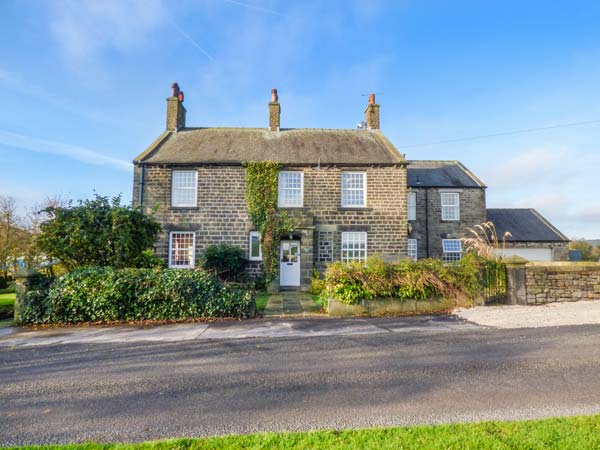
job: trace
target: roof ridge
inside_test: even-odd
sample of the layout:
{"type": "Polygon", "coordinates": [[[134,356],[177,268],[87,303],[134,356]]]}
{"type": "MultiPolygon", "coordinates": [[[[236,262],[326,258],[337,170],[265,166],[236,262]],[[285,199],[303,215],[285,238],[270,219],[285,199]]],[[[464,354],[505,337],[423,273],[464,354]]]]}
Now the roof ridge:
{"type": "Polygon", "coordinates": [[[534,208],[530,208],[531,212],[535,215],[541,220],[560,237],[567,241],[571,240],[565,235],[561,232],[551,223],[540,213],[534,208]]]}
{"type": "MultiPolygon", "coordinates": [[[[241,130],[264,131],[270,131],[267,127],[263,127],[221,126],[206,126],[204,127],[201,126],[197,127],[187,127],[183,128],[178,131],[179,132],[202,130],[241,130]]],[[[341,132],[339,131],[357,133],[361,132],[376,131],[374,130],[369,130],[350,128],[330,128],[308,127],[288,127],[284,128],[280,128],[279,132],[284,131],[301,131],[305,130],[310,131],[328,131],[341,132]]]]}
{"type": "Polygon", "coordinates": [[[409,162],[432,162],[449,163],[453,163],[457,164],[461,163],[457,160],[446,160],[426,159],[413,159],[411,160],[406,160],[409,162]]]}

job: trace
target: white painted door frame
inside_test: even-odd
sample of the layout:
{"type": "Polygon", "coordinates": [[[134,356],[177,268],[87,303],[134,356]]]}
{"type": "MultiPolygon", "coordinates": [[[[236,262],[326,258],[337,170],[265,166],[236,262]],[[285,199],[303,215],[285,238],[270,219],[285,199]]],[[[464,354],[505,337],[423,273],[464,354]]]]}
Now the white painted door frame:
{"type": "Polygon", "coordinates": [[[280,243],[280,286],[285,287],[300,287],[300,270],[301,248],[300,241],[296,240],[282,240],[280,243]]]}

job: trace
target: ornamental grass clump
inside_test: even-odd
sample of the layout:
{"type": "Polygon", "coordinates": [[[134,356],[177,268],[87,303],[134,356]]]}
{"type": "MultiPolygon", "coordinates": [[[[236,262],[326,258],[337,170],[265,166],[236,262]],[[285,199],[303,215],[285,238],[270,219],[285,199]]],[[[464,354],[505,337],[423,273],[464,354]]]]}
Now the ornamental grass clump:
{"type": "Polygon", "coordinates": [[[387,262],[376,256],[368,258],[366,263],[353,262],[349,263],[336,262],[329,265],[325,273],[325,288],[321,295],[336,299],[347,304],[355,304],[363,300],[379,298],[402,301],[407,299],[422,300],[441,298],[463,303],[471,301],[478,289],[478,277],[479,269],[477,257],[473,255],[468,255],[456,265],[444,265],[440,260],[428,259],[418,261],[404,260],[397,262],[387,262]]]}

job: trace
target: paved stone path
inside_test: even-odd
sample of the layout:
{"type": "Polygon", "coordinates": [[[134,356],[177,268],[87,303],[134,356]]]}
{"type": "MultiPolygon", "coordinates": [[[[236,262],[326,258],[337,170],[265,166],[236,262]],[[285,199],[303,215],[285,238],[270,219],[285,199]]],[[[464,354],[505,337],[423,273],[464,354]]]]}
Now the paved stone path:
{"type": "Polygon", "coordinates": [[[278,294],[274,294],[270,296],[263,314],[266,317],[299,317],[319,315],[327,315],[322,312],[317,304],[313,300],[311,294],[303,292],[289,291],[291,292],[282,292],[278,294]]]}

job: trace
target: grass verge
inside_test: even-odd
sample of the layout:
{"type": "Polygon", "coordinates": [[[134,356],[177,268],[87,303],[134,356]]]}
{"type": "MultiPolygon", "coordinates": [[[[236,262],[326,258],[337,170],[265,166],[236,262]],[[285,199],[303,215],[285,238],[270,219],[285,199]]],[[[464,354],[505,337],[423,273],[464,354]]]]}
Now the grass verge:
{"type": "Polygon", "coordinates": [[[21,447],[24,448],[48,448],[66,450],[99,450],[116,449],[120,450],[205,449],[331,449],[335,450],[348,449],[484,449],[488,450],[503,449],[596,449],[600,447],[600,416],[588,416],[584,417],[560,418],[533,421],[511,422],[489,422],[461,424],[336,431],[322,431],[299,433],[271,433],[198,439],[182,439],[134,444],[87,444],[45,447],[21,447]]]}
{"type": "Polygon", "coordinates": [[[262,313],[266,307],[269,297],[270,294],[263,292],[264,293],[259,293],[256,297],[256,304],[257,312],[258,312],[262,313]]]}
{"type": "Polygon", "coordinates": [[[0,321],[4,321],[6,319],[11,319],[13,316],[13,312],[16,293],[4,293],[0,295],[0,321]]]}

